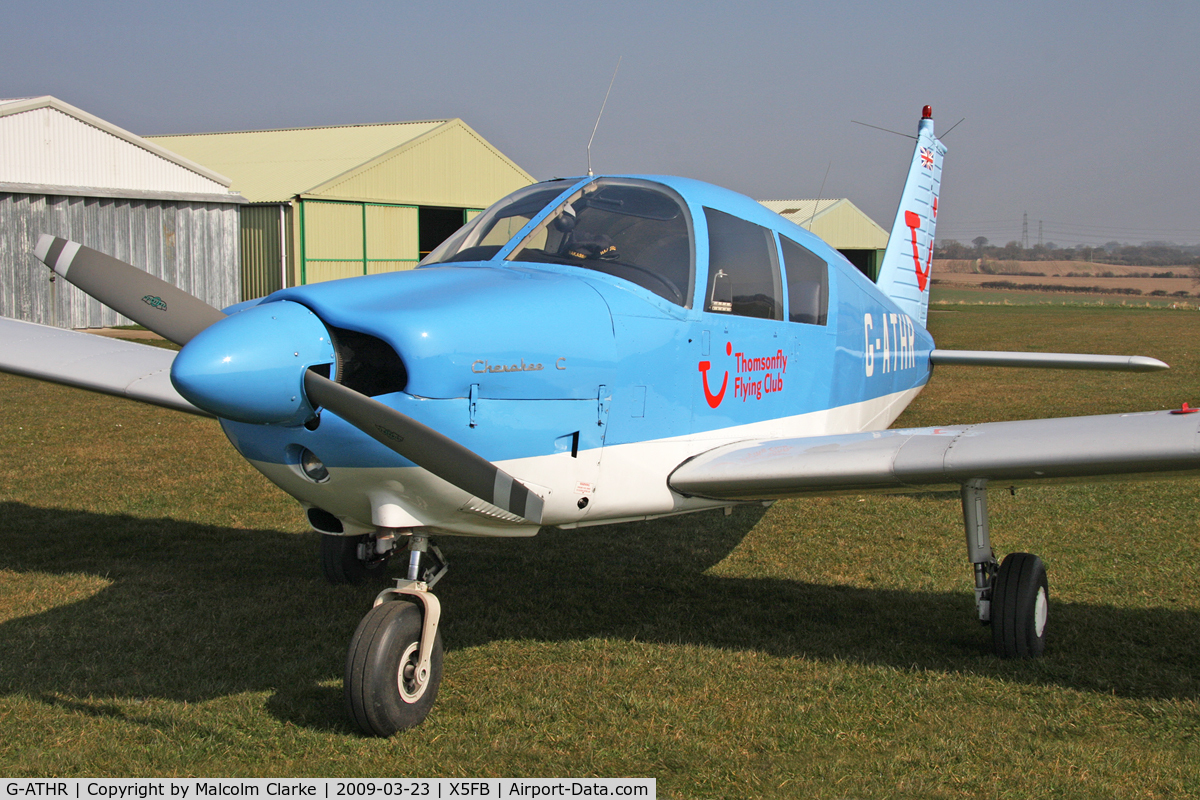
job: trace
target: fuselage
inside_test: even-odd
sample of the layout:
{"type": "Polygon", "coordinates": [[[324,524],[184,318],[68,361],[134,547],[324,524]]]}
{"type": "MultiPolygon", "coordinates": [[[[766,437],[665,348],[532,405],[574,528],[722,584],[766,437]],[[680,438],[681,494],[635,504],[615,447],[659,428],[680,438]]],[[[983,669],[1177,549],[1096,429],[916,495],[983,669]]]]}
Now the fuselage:
{"type": "MultiPolygon", "coordinates": [[[[742,195],[690,180],[664,177],[618,177],[550,182],[523,190],[528,210],[511,201],[508,216],[490,210],[448,251],[436,252],[418,269],[287,289],[259,302],[290,301],[310,309],[341,344],[332,377],[357,382],[367,394],[448,436],[527,484],[545,498],[544,524],[569,527],[700,510],[717,504],[671,492],[665,479],[682,461],[719,445],[752,439],[885,429],[929,380],[932,338],[827,243],[742,195]],[[761,261],[759,278],[741,277],[742,259],[761,261]]],[[[309,520],[325,533],[361,533],[383,526],[475,535],[530,536],[538,527],[489,506],[419,468],[328,412],[314,425],[265,425],[222,421],[231,442],[255,467],[310,509],[309,520]],[[325,470],[315,479],[303,462],[315,456],[325,470]]]]}

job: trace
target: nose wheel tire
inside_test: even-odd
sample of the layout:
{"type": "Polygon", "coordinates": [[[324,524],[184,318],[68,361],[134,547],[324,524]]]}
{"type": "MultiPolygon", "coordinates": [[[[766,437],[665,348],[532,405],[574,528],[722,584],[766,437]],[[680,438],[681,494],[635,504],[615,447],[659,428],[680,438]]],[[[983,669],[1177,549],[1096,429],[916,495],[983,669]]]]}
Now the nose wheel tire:
{"type": "Polygon", "coordinates": [[[992,593],[991,622],[995,652],[1002,658],[1038,658],[1044,653],[1049,609],[1048,581],[1044,564],[1039,557],[1026,553],[1013,553],[1006,557],[997,572],[992,593]]]}
{"type": "Polygon", "coordinates": [[[435,634],[428,675],[417,674],[422,626],[422,611],[413,603],[394,601],[375,606],[361,621],[353,637],[347,657],[344,684],[344,695],[348,713],[360,731],[368,735],[384,737],[417,725],[425,719],[434,703],[442,675],[443,648],[440,633],[435,634]]]}

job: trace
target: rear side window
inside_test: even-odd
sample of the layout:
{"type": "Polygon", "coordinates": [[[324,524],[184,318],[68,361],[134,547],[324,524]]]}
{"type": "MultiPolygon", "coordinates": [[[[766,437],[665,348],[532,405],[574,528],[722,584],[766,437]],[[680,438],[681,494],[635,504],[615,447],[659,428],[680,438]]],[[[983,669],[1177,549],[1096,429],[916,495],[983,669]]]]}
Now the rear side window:
{"type": "Polygon", "coordinates": [[[706,311],[775,320],[783,319],[781,283],[773,234],[768,229],[717,210],[705,208],[709,240],[709,271],[705,307],[706,311]]]}
{"type": "Polygon", "coordinates": [[[808,324],[825,325],[827,320],[829,288],[828,265],[824,260],[801,245],[785,237],[780,236],[781,248],[787,282],[789,321],[808,324]]]}

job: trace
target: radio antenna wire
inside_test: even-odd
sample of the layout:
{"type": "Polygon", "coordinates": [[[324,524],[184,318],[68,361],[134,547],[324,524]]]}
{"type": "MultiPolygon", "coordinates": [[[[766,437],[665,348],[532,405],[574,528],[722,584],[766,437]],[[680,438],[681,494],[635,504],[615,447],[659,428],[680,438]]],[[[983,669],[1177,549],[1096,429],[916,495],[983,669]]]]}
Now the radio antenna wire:
{"type": "Polygon", "coordinates": [[[592,168],[590,151],[600,120],[602,116],[618,70],[623,56],[618,58],[618,62],[615,69],[599,113],[587,146],[587,175],[590,177],[594,175],[592,168]]]}

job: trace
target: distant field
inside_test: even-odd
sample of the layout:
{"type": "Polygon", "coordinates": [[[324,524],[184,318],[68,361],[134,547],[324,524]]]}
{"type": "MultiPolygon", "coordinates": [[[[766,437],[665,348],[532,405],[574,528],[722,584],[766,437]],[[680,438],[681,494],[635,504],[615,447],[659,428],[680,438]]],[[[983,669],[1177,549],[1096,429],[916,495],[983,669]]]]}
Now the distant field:
{"type": "MultiPolygon", "coordinates": [[[[1098,306],[1117,306],[1151,308],[1196,308],[1200,302],[1200,298],[1153,297],[1148,295],[1110,295],[1094,293],[1059,293],[1043,291],[1022,291],[1007,289],[991,289],[973,288],[935,283],[931,289],[932,302],[957,304],[1032,305],[1098,306]]],[[[1003,280],[1007,276],[989,276],[996,280],[1003,280]]],[[[1013,278],[1022,281],[1026,279],[1013,278]]]]}
{"type": "MultiPolygon", "coordinates": [[[[1,776],[643,776],[657,778],[659,797],[1200,798],[1200,480],[1048,487],[989,493],[992,535],[998,551],[1036,551],[1048,562],[1052,603],[1049,654],[1038,662],[999,662],[989,652],[990,633],[976,622],[957,494],[821,498],[577,531],[547,530],[529,540],[441,539],[452,569],[437,589],[444,606],[445,676],[435,711],[420,728],[386,741],[360,738],[349,729],[340,704],[345,646],[379,587],[330,587],[317,574],[316,541],[296,505],[233,454],[214,422],[0,374],[0,772],[1,776]]],[[[940,304],[929,317],[939,347],[1146,354],[1167,360],[1171,371],[1144,375],[943,367],[897,424],[921,425],[1160,408],[1200,402],[1200,314],[1165,309],[940,304]]]]}
{"type": "MultiPolygon", "coordinates": [[[[1001,271],[990,273],[980,271],[976,262],[960,260],[934,260],[935,293],[965,289],[1006,294],[1005,302],[1030,301],[1029,294],[1043,294],[1066,298],[1081,298],[1077,302],[1090,303],[1094,302],[1109,303],[1106,297],[1114,296],[1126,289],[1136,289],[1141,295],[1123,295],[1125,299],[1146,297],[1161,306],[1151,294],[1156,291],[1163,292],[1169,299],[1166,305],[1182,302],[1196,303],[1200,287],[1192,277],[1191,266],[1185,265],[1155,267],[1114,265],[1068,261],[1033,261],[989,262],[991,268],[1001,271]],[[982,283],[1010,282],[1023,287],[1039,285],[1045,288],[1036,289],[984,288],[982,283]],[[1101,291],[1087,293],[1054,291],[1059,286],[1088,288],[1095,287],[1101,291]],[[1169,273],[1179,277],[1147,277],[1169,273]],[[1185,291],[1190,297],[1173,296],[1185,291]]],[[[965,296],[954,296],[954,302],[989,302],[985,297],[965,296]]]]}

